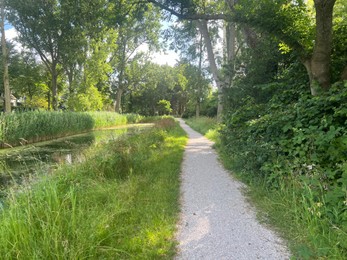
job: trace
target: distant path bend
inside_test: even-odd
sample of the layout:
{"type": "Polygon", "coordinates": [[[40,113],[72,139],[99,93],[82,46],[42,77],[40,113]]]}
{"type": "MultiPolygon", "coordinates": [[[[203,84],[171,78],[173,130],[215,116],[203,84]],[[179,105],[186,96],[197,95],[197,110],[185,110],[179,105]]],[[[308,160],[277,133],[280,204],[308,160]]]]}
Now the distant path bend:
{"type": "Polygon", "coordinates": [[[182,207],[181,218],[178,229],[177,238],[179,244],[176,259],[198,260],[202,259],[221,260],[243,260],[264,259],[268,260],[289,259],[290,255],[282,240],[272,231],[258,222],[254,211],[241,193],[242,184],[231,177],[218,161],[216,153],[212,148],[213,143],[186,125],[183,120],[179,119],[181,126],[189,134],[189,140],[186,147],[182,169],[182,184],[181,188],[182,198],[182,207]]]}

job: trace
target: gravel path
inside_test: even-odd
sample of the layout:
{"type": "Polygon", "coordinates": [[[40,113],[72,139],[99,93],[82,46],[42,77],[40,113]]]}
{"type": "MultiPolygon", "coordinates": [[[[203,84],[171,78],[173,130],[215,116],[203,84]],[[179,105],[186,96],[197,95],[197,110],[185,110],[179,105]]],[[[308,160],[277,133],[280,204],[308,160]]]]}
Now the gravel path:
{"type": "Polygon", "coordinates": [[[218,161],[216,153],[212,148],[213,143],[186,125],[183,120],[179,120],[182,127],[189,134],[189,140],[185,152],[182,170],[182,211],[177,236],[179,242],[177,260],[184,259],[209,259],[213,260],[232,259],[238,260],[265,259],[289,259],[290,255],[280,238],[273,232],[258,222],[254,210],[246,201],[241,192],[242,184],[231,177],[218,161]]]}

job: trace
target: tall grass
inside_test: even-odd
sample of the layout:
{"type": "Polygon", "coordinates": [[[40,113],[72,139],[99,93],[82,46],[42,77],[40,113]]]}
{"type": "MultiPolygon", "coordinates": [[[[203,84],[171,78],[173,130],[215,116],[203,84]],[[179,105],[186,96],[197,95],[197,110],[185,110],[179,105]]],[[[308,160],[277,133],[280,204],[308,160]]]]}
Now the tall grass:
{"type": "Polygon", "coordinates": [[[89,156],[89,160],[79,165],[58,170],[53,176],[47,177],[29,188],[14,192],[8,197],[0,214],[0,259],[165,259],[172,258],[175,253],[174,233],[179,209],[179,175],[184,146],[186,139],[184,132],[171,119],[171,122],[158,123],[156,128],[141,134],[124,137],[100,147],[95,147],[89,156]]]}
{"type": "Polygon", "coordinates": [[[0,145],[4,146],[8,145],[13,146],[23,143],[42,141],[69,135],[88,131],[93,129],[121,125],[138,122],[142,117],[134,114],[122,115],[110,112],[64,112],[36,111],[34,112],[28,112],[5,114],[0,114],[0,145]]]}
{"type": "Polygon", "coordinates": [[[193,129],[200,133],[204,135],[209,139],[213,141],[218,141],[218,130],[219,126],[216,118],[204,117],[194,117],[192,118],[186,119],[185,122],[193,129]]]}

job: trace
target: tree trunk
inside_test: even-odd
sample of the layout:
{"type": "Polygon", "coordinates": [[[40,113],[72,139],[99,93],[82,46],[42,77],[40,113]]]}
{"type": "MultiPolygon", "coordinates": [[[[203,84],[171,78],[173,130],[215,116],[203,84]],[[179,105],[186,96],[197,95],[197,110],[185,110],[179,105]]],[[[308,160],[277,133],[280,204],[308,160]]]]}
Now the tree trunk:
{"type": "Polygon", "coordinates": [[[330,67],[332,47],[333,29],[332,31],[333,9],[336,0],[314,0],[315,7],[316,13],[316,35],[314,48],[312,56],[309,58],[304,60],[304,66],[306,67],[309,77],[310,81],[311,95],[317,95],[323,91],[329,90],[330,86],[330,75],[331,77],[330,67]]]}
{"type": "Polygon", "coordinates": [[[209,62],[211,71],[218,90],[218,98],[217,119],[221,119],[222,112],[223,108],[222,100],[223,96],[223,85],[222,80],[219,74],[213,50],[212,43],[208,30],[207,21],[205,20],[199,20],[197,22],[199,30],[203,37],[207,51],[208,60],[209,62]]]}
{"type": "Polygon", "coordinates": [[[4,111],[7,113],[11,112],[11,95],[9,83],[8,62],[8,53],[6,44],[5,31],[4,25],[5,21],[5,19],[4,0],[2,0],[0,8],[1,8],[1,25],[0,23],[2,37],[1,38],[2,49],[3,57],[3,65],[4,73],[3,71],[4,95],[4,111]]]}
{"type": "Polygon", "coordinates": [[[50,110],[51,110],[51,91],[48,91],[47,96],[47,102],[48,100],[47,109],[50,110]]]}
{"type": "Polygon", "coordinates": [[[345,67],[341,74],[341,80],[344,81],[342,80],[347,80],[347,66],[345,66],[345,67]]]}
{"type": "Polygon", "coordinates": [[[200,116],[200,101],[198,98],[196,105],[196,118],[199,118],[200,116]]]}
{"type": "Polygon", "coordinates": [[[116,113],[120,113],[121,111],[121,102],[123,91],[122,87],[120,86],[117,90],[115,104],[115,111],[116,113]]]}
{"type": "Polygon", "coordinates": [[[73,94],[74,93],[73,82],[73,70],[71,67],[69,71],[69,69],[66,69],[66,73],[68,77],[68,84],[69,94],[73,94]]]}
{"type": "Polygon", "coordinates": [[[52,80],[51,84],[52,92],[52,102],[53,110],[58,110],[58,103],[57,88],[57,84],[58,74],[56,68],[56,64],[53,63],[52,66],[51,70],[52,74],[52,80]]]}
{"type": "Polygon", "coordinates": [[[226,22],[225,29],[225,48],[226,52],[225,57],[225,62],[228,63],[233,62],[235,57],[236,41],[236,28],[234,23],[226,22]]]}

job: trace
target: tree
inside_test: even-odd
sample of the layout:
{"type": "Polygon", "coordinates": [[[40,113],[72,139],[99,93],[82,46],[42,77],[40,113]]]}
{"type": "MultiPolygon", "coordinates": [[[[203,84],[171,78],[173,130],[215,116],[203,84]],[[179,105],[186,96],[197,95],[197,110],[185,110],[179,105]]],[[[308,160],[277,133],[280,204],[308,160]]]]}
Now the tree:
{"type": "Polygon", "coordinates": [[[71,110],[81,111],[94,110],[102,110],[104,101],[107,103],[107,95],[109,91],[108,86],[109,77],[108,76],[112,71],[112,67],[109,61],[109,57],[113,53],[115,46],[115,40],[117,36],[116,32],[112,29],[105,29],[104,33],[100,34],[99,39],[90,40],[88,44],[88,49],[83,64],[80,65],[80,70],[74,71],[75,77],[79,76],[79,80],[76,82],[76,86],[72,90],[70,86],[68,93],[66,93],[68,101],[68,108],[71,110]]]}
{"type": "Polygon", "coordinates": [[[83,22],[90,24],[94,22],[95,30],[98,30],[103,24],[97,23],[100,17],[100,10],[104,9],[108,5],[108,1],[100,0],[91,2],[87,1],[52,0],[48,1],[40,0],[7,0],[8,6],[10,10],[9,20],[20,34],[19,39],[25,46],[36,51],[47,68],[51,76],[52,105],[55,110],[58,108],[58,91],[57,80],[62,71],[58,66],[64,59],[63,53],[66,53],[68,48],[73,49],[71,43],[76,35],[80,35],[83,22]]]}
{"type": "Polygon", "coordinates": [[[326,1],[320,0],[314,0],[314,17],[311,16],[308,6],[302,1],[290,1],[284,0],[280,1],[264,0],[255,3],[249,0],[240,0],[237,5],[234,19],[239,22],[246,23],[258,29],[277,37],[293,50],[299,58],[305,67],[310,80],[310,87],[312,95],[316,95],[329,89],[331,82],[331,64],[333,40],[332,36],[333,28],[333,11],[336,0],[330,0],[326,1]]]}
{"type": "MultiPolygon", "coordinates": [[[[215,1],[213,8],[210,8],[193,1],[163,1],[147,0],[181,19],[200,21],[201,32],[205,35],[204,40],[208,39],[206,21],[213,20],[222,19],[229,22],[235,22],[246,25],[241,28],[247,41],[251,47],[256,42],[254,33],[250,30],[249,26],[260,29],[267,32],[272,35],[277,37],[294,50],[305,66],[310,80],[311,93],[315,95],[329,88],[331,74],[330,70],[332,46],[332,28],[333,11],[336,0],[314,0],[315,14],[314,20],[310,16],[305,1],[273,0],[267,0],[255,1],[249,0],[225,1],[225,12],[219,9],[214,7],[220,5],[224,1],[215,1]]],[[[214,66],[213,61],[210,65],[212,70],[214,66]]],[[[343,71],[347,71],[345,64],[343,71]]],[[[212,54],[207,46],[208,53],[212,54]]]]}
{"type": "Polygon", "coordinates": [[[221,20],[228,21],[227,25],[225,27],[227,34],[226,49],[227,47],[225,62],[230,63],[233,61],[229,60],[234,58],[234,48],[235,28],[230,23],[230,17],[229,13],[232,8],[234,8],[234,0],[222,1],[177,1],[163,1],[147,0],[151,3],[176,16],[180,20],[187,20],[194,21],[200,33],[203,37],[204,42],[210,67],[210,71],[216,84],[218,91],[218,118],[220,118],[222,113],[223,107],[222,103],[223,97],[223,89],[229,85],[232,79],[226,79],[222,73],[221,73],[217,63],[212,42],[211,31],[209,27],[209,21],[221,20]]]}
{"type": "Polygon", "coordinates": [[[1,38],[2,52],[3,70],[3,74],[4,94],[4,111],[7,113],[11,112],[11,93],[9,83],[8,62],[8,54],[6,42],[5,31],[5,5],[4,0],[1,0],[0,5],[1,23],[0,21],[1,33],[1,38]]]}
{"type": "Polygon", "coordinates": [[[115,90],[115,112],[121,112],[121,108],[122,96],[127,87],[126,76],[126,68],[140,47],[146,44],[157,49],[158,45],[158,39],[160,26],[158,10],[152,6],[144,5],[138,5],[135,9],[133,5],[135,2],[130,1],[126,3],[121,2],[117,4],[117,9],[120,13],[119,19],[117,21],[117,30],[118,34],[117,43],[117,47],[114,52],[112,60],[114,71],[113,79],[114,77],[113,87],[115,90]]]}
{"type": "Polygon", "coordinates": [[[191,104],[194,108],[196,117],[200,116],[202,102],[205,101],[209,93],[210,82],[204,74],[200,65],[197,66],[189,63],[189,61],[184,60],[179,64],[182,68],[182,73],[186,80],[186,94],[188,98],[187,100],[189,104],[191,104]]]}
{"type": "Polygon", "coordinates": [[[22,97],[25,101],[23,105],[26,107],[35,108],[48,108],[47,93],[50,92],[49,83],[47,86],[47,76],[46,67],[42,64],[37,62],[34,55],[28,52],[23,51],[20,53],[13,53],[10,58],[11,63],[9,68],[11,72],[12,89],[15,95],[22,97]]]}

